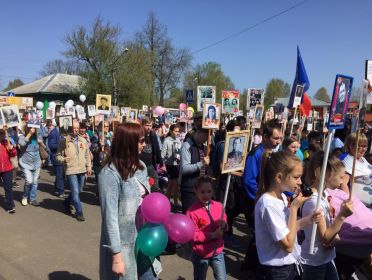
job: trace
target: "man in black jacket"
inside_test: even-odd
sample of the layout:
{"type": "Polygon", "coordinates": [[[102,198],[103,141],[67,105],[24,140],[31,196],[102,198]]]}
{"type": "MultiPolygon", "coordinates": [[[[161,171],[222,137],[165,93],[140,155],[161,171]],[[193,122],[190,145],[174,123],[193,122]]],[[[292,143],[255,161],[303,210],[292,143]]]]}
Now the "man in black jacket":
{"type": "Polygon", "coordinates": [[[152,177],[154,180],[154,184],[152,187],[152,191],[161,191],[159,187],[158,176],[156,170],[156,164],[163,165],[163,161],[161,157],[161,152],[159,143],[156,134],[152,130],[153,122],[148,118],[143,118],[142,125],[145,131],[145,141],[146,145],[143,149],[140,155],[140,159],[146,164],[149,177],[152,177]]]}

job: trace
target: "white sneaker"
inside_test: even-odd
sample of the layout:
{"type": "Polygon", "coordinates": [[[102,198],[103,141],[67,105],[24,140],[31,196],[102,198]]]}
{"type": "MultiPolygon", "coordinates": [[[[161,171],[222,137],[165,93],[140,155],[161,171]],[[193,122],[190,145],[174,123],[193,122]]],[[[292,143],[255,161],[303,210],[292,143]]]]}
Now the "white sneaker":
{"type": "Polygon", "coordinates": [[[21,203],[24,207],[25,206],[28,205],[28,201],[27,197],[23,197],[21,203]]]}

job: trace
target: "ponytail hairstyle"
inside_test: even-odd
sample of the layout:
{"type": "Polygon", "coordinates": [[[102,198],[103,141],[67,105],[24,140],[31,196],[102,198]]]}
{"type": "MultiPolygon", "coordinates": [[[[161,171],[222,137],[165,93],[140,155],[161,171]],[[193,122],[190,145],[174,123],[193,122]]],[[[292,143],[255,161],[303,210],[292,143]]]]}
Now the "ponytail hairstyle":
{"type": "Polygon", "coordinates": [[[271,150],[265,150],[262,157],[261,168],[258,192],[256,196],[256,201],[265,193],[266,193],[274,181],[277,174],[281,173],[285,176],[292,172],[296,165],[302,165],[302,162],[295,154],[284,151],[281,151],[273,153],[271,150]]]}
{"type": "MultiPolygon", "coordinates": [[[[321,171],[324,159],[324,151],[319,151],[315,153],[314,154],[310,160],[306,171],[306,181],[310,186],[317,182],[315,181],[321,179],[319,178],[318,178],[316,170],[319,168],[320,172],[321,171]]],[[[343,162],[335,156],[330,156],[328,159],[326,170],[326,175],[331,175],[330,173],[334,172],[345,166],[344,165],[343,162]]]]}

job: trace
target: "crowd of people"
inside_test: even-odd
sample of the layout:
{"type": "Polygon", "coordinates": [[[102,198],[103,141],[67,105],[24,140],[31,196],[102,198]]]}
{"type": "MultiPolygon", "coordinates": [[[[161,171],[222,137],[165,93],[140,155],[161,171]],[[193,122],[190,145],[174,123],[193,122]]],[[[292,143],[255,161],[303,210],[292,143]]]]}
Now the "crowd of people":
{"type": "MultiPolygon", "coordinates": [[[[252,147],[247,156],[244,171],[232,173],[225,211],[221,203],[225,193],[228,175],[221,173],[225,143],[226,132],[246,130],[249,126],[244,116],[235,117],[212,132],[208,142],[209,131],[201,126],[202,118],[195,115],[191,129],[184,123],[164,124],[160,118],[145,117],[141,120],[124,121],[116,126],[104,120],[95,128],[93,122],[73,120],[72,133],[63,136],[57,123],[47,119],[39,129],[27,127],[27,113],[20,128],[9,128],[5,126],[0,131],[0,174],[5,191],[6,211],[12,215],[16,211],[13,195],[17,170],[21,171],[25,182],[21,205],[40,206],[37,191],[41,166],[52,167],[55,177],[55,195],[63,201],[65,212],[81,222],[86,221],[80,197],[86,178],[94,173],[102,216],[100,251],[100,279],[156,279],[161,267],[160,257],[150,258],[138,251],[135,245],[137,234],[142,225],[140,210],[143,198],[152,191],[165,193],[173,205],[172,210],[184,213],[193,221],[195,233],[191,244],[194,279],[206,279],[208,267],[212,267],[215,279],[227,279],[223,250],[225,242],[232,247],[242,246],[233,233],[234,220],[241,214],[245,216],[247,238],[251,236],[244,261],[241,266],[243,280],[253,275],[258,279],[348,279],[358,270],[371,277],[372,221],[372,176],[371,153],[372,124],[366,124],[358,137],[351,130],[351,122],[347,122],[345,128],[336,132],[327,161],[324,193],[318,193],[324,157],[324,143],[328,130],[308,131],[296,123],[293,128],[284,129],[278,120],[269,120],[252,134],[252,147]],[[314,252],[309,253],[313,223],[317,225],[314,252]],[[317,197],[321,195],[321,208],[317,209],[317,197]],[[69,191],[65,189],[66,178],[69,191]],[[47,151],[46,156],[42,153],[43,149],[47,151]]],[[[231,157],[242,157],[242,151],[234,151],[241,138],[234,141],[231,157]]],[[[169,239],[167,250],[174,253],[178,247],[169,239]]]]}

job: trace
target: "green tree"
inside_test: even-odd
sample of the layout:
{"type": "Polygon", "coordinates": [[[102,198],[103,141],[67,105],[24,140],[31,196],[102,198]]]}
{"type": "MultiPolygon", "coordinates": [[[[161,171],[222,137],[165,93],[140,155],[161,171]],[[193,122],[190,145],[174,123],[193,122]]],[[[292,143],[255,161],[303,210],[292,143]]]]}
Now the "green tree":
{"type": "Polygon", "coordinates": [[[141,108],[142,105],[150,104],[150,98],[152,95],[152,83],[151,66],[150,62],[151,56],[149,52],[141,46],[133,42],[127,42],[125,45],[129,50],[119,62],[117,68],[117,83],[119,95],[119,104],[121,105],[130,106],[134,108],[141,108]]]}
{"type": "Polygon", "coordinates": [[[245,117],[246,113],[247,99],[248,89],[242,89],[244,90],[240,92],[239,105],[240,108],[243,112],[245,117]]]}
{"type": "Polygon", "coordinates": [[[150,61],[152,77],[152,89],[153,95],[150,95],[150,104],[151,106],[157,103],[162,106],[164,105],[164,100],[167,95],[169,96],[170,92],[177,87],[184,72],[189,68],[192,58],[188,49],[183,48],[179,49],[173,46],[171,39],[167,36],[167,27],[159,22],[154,13],[150,12],[146,23],[142,30],[136,34],[136,42],[143,46],[147,50],[150,52],[150,61]]]}
{"type": "Polygon", "coordinates": [[[7,87],[3,89],[4,92],[18,87],[24,85],[23,81],[20,79],[19,78],[9,81],[7,87]]]}
{"type": "Polygon", "coordinates": [[[326,88],[324,87],[322,87],[319,89],[318,90],[314,96],[314,98],[315,98],[322,101],[330,103],[331,101],[326,88]]]}
{"type": "Polygon", "coordinates": [[[290,94],[290,85],[282,80],[277,78],[274,78],[270,80],[266,86],[266,88],[264,100],[264,105],[266,109],[272,104],[274,103],[275,99],[275,98],[282,97],[288,97],[290,94]]]}
{"type": "Polygon", "coordinates": [[[184,81],[184,89],[194,89],[194,105],[195,107],[197,97],[196,90],[198,85],[205,85],[216,86],[216,102],[221,104],[221,96],[222,90],[229,89],[235,89],[234,85],[230,78],[222,71],[221,65],[215,62],[209,62],[202,64],[198,64],[189,72],[185,74],[184,81]]]}
{"type": "Polygon", "coordinates": [[[82,85],[82,90],[86,93],[88,100],[93,100],[98,93],[107,94],[112,92],[112,79],[110,65],[118,56],[120,51],[119,37],[121,33],[121,29],[120,28],[109,23],[110,22],[105,23],[97,16],[90,30],[83,26],[80,26],[66,36],[64,40],[67,46],[67,50],[63,52],[66,58],[79,61],[84,69],[81,73],[81,76],[85,78],[85,82],[82,85]]]}

